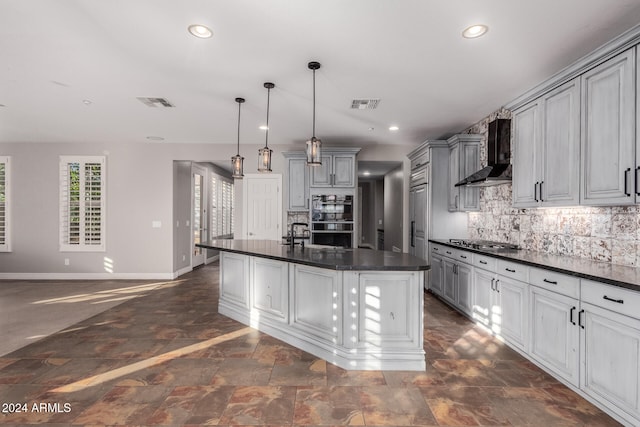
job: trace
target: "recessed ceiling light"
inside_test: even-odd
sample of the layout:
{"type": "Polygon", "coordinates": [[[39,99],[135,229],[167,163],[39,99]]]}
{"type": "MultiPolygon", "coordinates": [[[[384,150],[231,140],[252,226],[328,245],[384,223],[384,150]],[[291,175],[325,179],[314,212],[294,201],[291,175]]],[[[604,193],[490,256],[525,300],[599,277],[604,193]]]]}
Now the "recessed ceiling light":
{"type": "Polygon", "coordinates": [[[399,130],[399,127],[394,125],[395,126],[390,126],[389,129],[391,131],[395,131],[399,130]]]}
{"type": "Polygon", "coordinates": [[[368,171],[364,171],[363,174],[365,176],[370,176],[370,172],[368,171]]]}
{"type": "Polygon", "coordinates": [[[207,27],[203,25],[197,24],[193,24],[195,25],[190,25],[188,28],[189,33],[190,33],[194,36],[200,38],[208,38],[212,37],[212,31],[207,27]]]}
{"type": "Polygon", "coordinates": [[[481,36],[487,33],[488,29],[489,28],[485,25],[481,24],[477,24],[469,27],[465,29],[462,33],[463,37],[468,38],[476,38],[481,36]]]}
{"type": "Polygon", "coordinates": [[[264,130],[264,131],[268,130],[268,127],[265,125],[260,125],[259,128],[260,130],[264,130]]]}
{"type": "Polygon", "coordinates": [[[86,99],[82,101],[83,103],[84,104],[88,106],[92,104],[92,101],[86,99]]]}
{"type": "Polygon", "coordinates": [[[373,131],[376,129],[373,127],[369,127],[368,129],[369,131],[373,131]]]}

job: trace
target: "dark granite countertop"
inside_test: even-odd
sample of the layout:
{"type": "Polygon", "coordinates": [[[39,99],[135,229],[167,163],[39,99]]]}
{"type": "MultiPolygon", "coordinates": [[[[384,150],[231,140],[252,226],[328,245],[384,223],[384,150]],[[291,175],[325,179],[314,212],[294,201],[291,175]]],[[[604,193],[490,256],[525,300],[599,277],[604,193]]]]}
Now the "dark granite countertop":
{"type": "Polygon", "coordinates": [[[400,253],[367,249],[317,248],[296,246],[293,251],[288,245],[283,245],[280,241],[270,240],[213,240],[196,245],[200,247],[255,256],[334,270],[390,271],[422,271],[430,269],[427,261],[405,253],[400,253]]]}
{"type": "Polygon", "coordinates": [[[570,275],[626,288],[633,290],[640,291],[640,268],[619,265],[582,258],[559,255],[552,255],[528,250],[498,249],[482,250],[464,247],[451,243],[447,240],[431,239],[428,241],[454,248],[515,262],[519,262],[531,266],[541,268],[570,275]]]}

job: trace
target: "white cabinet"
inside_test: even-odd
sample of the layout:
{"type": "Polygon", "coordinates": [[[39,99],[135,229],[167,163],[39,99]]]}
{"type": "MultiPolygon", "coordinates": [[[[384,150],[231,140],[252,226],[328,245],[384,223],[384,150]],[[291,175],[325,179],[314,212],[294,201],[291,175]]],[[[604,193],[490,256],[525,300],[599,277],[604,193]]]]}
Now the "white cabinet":
{"type": "Polygon", "coordinates": [[[422,332],[411,319],[422,317],[421,304],[413,304],[412,301],[421,300],[423,291],[421,286],[416,286],[415,275],[410,273],[404,274],[397,272],[376,272],[374,273],[360,273],[358,279],[358,319],[357,323],[358,337],[358,347],[373,348],[380,348],[380,346],[391,345],[395,348],[402,348],[421,349],[423,344],[422,332]]]}
{"type": "Polygon", "coordinates": [[[428,213],[427,184],[421,184],[410,189],[409,198],[410,236],[409,253],[423,259],[427,259],[427,233],[426,229],[428,222],[428,213]]]}
{"type": "Polygon", "coordinates": [[[226,252],[221,252],[220,271],[220,288],[221,304],[227,304],[244,309],[249,308],[249,256],[226,252]]]}
{"type": "Polygon", "coordinates": [[[441,296],[460,311],[470,316],[472,308],[472,266],[466,263],[465,257],[470,261],[470,253],[446,247],[444,247],[444,258],[442,258],[442,291],[441,296]]]}
{"type": "Polygon", "coordinates": [[[585,205],[617,205],[632,204],[636,202],[635,193],[639,190],[634,187],[636,175],[636,88],[635,73],[636,63],[634,47],[592,69],[582,75],[582,165],[581,202],[585,205]]]}
{"type": "Polygon", "coordinates": [[[286,166],[287,198],[287,207],[289,211],[304,211],[309,209],[309,168],[306,164],[306,157],[303,152],[285,152],[286,166]]]}
{"type": "Polygon", "coordinates": [[[497,302],[496,320],[493,324],[493,330],[504,339],[516,347],[526,351],[528,346],[527,340],[528,334],[528,310],[529,306],[528,299],[528,284],[502,275],[498,275],[494,288],[498,298],[497,302]]]}
{"type": "Polygon", "coordinates": [[[360,149],[350,149],[347,151],[339,151],[335,152],[325,149],[321,157],[322,165],[311,167],[311,187],[356,187],[356,154],[360,149]]]}
{"type": "Polygon", "coordinates": [[[640,293],[583,279],[582,284],[583,303],[579,319],[581,330],[581,364],[584,368],[581,375],[581,388],[584,392],[626,419],[631,425],[640,425],[640,391],[638,387],[640,383],[640,315],[637,308],[640,303],[640,293]]]}
{"type": "Polygon", "coordinates": [[[555,274],[560,277],[543,278],[541,282],[534,283],[534,278],[530,279],[532,285],[543,285],[530,287],[531,314],[529,354],[534,359],[555,375],[564,379],[575,387],[579,386],[579,372],[580,350],[579,346],[580,332],[578,325],[578,313],[580,309],[580,301],[575,297],[562,294],[554,291],[564,292],[564,287],[570,288],[566,293],[579,295],[579,279],[555,274]]]}
{"type": "Polygon", "coordinates": [[[264,258],[251,257],[250,281],[251,285],[252,307],[254,311],[260,313],[261,316],[266,316],[279,321],[288,322],[288,265],[285,263],[264,258]]]}
{"type": "Polygon", "coordinates": [[[513,203],[515,207],[558,206],[579,205],[580,147],[580,79],[576,78],[513,112],[514,155],[513,190],[513,203]]]}
{"type": "Polygon", "coordinates": [[[480,142],[482,139],[482,135],[467,134],[455,135],[448,139],[449,151],[449,168],[448,189],[449,193],[448,200],[448,205],[449,211],[475,211],[479,210],[479,189],[470,187],[455,187],[455,184],[470,175],[480,170],[480,142]]]}
{"type": "Polygon", "coordinates": [[[499,301],[495,293],[495,284],[496,276],[495,272],[476,267],[473,271],[472,304],[471,318],[476,322],[487,329],[493,331],[492,325],[494,322],[498,323],[500,319],[499,308],[499,301]]]}
{"type": "Polygon", "coordinates": [[[443,258],[439,255],[432,252],[431,254],[431,258],[429,274],[430,281],[428,287],[432,292],[438,295],[442,295],[443,289],[443,283],[444,265],[443,258]]]}
{"type": "Polygon", "coordinates": [[[342,331],[341,298],[342,284],[336,271],[295,264],[293,268],[292,300],[291,326],[301,331],[306,335],[328,343],[341,345],[342,341],[342,331]]]}

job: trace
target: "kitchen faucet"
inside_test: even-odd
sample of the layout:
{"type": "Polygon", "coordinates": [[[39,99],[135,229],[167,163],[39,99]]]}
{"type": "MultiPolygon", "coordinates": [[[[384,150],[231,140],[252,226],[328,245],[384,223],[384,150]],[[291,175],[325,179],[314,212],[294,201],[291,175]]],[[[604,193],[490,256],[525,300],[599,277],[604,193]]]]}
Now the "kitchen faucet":
{"type": "MultiPolygon", "coordinates": [[[[295,241],[295,236],[294,229],[296,225],[309,227],[307,223],[295,222],[293,222],[290,227],[290,246],[292,250],[294,249],[295,241]]],[[[304,239],[302,239],[301,242],[301,247],[304,248],[304,239]]]]}

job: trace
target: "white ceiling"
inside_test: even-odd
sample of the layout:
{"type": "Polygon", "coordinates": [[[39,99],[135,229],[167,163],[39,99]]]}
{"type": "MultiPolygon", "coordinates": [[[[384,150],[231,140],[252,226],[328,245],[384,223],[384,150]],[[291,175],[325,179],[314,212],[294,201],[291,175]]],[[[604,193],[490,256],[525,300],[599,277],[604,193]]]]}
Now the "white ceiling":
{"type": "Polygon", "coordinates": [[[237,105],[233,99],[242,95],[247,101],[242,108],[241,143],[263,144],[265,134],[257,128],[265,121],[267,92],[262,83],[272,80],[269,144],[302,144],[311,134],[312,104],[312,74],[306,64],[315,59],[323,65],[317,73],[317,135],[327,145],[418,144],[425,139],[445,137],[469,126],[584,55],[640,22],[640,0],[266,0],[55,0],[4,0],[0,1],[0,127],[0,142],[147,142],[147,136],[163,137],[165,142],[237,143],[237,105]],[[478,22],[491,27],[483,38],[471,40],[461,38],[462,29],[478,22]],[[188,25],[196,23],[208,25],[215,33],[211,39],[197,39],[187,32],[188,25]],[[164,97],[177,107],[170,109],[145,107],[136,97],[164,97]],[[351,110],[352,98],[381,98],[377,110],[351,110]],[[389,125],[399,125],[400,131],[389,132],[389,125]]]}

